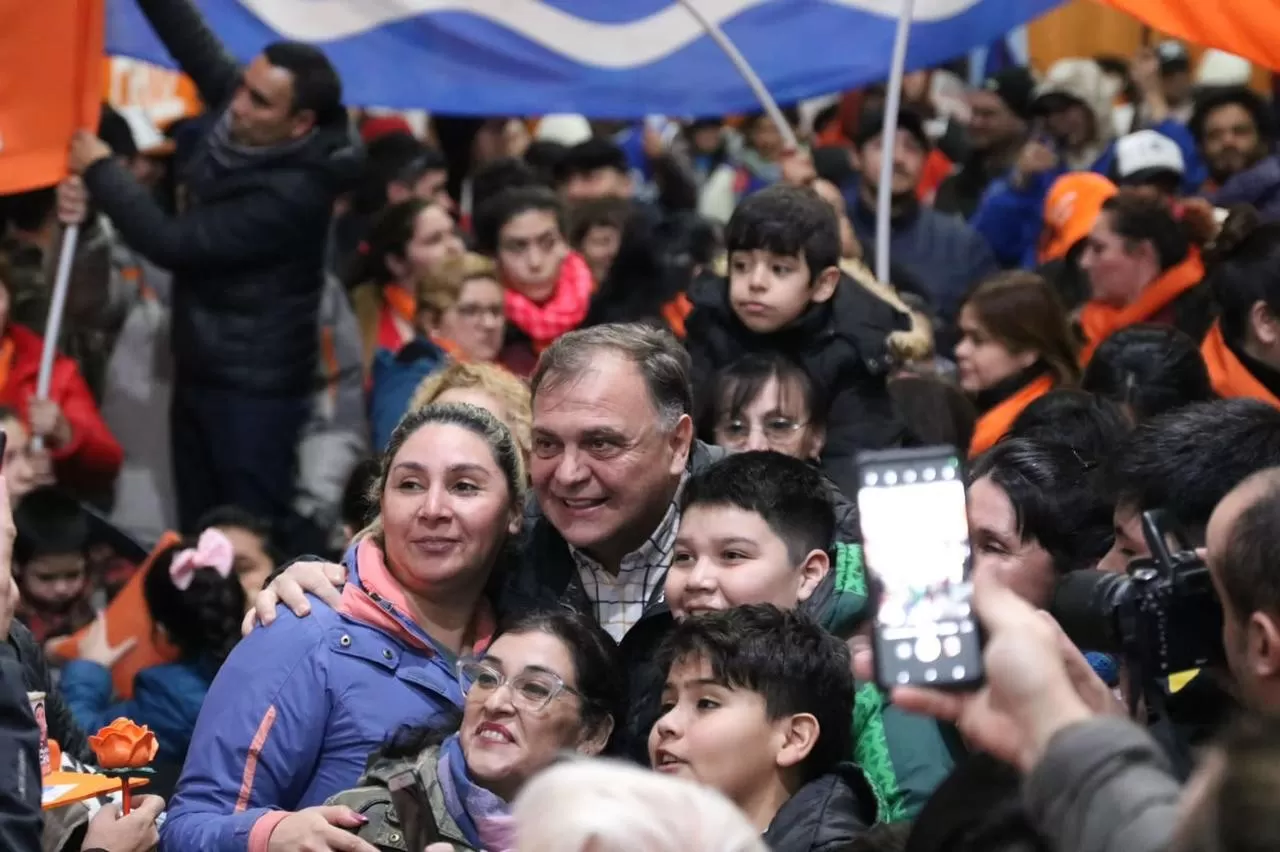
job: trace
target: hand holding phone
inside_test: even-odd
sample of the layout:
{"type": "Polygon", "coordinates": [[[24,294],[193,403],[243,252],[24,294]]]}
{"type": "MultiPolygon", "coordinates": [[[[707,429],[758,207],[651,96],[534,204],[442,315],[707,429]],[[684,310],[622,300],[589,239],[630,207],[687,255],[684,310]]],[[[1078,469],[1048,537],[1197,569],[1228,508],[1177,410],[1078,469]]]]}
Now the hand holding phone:
{"type": "Polygon", "coordinates": [[[965,689],[981,683],[983,677],[981,640],[971,604],[972,589],[969,580],[970,551],[963,470],[959,452],[951,446],[860,453],[857,458],[860,483],[858,502],[867,564],[882,582],[883,592],[875,624],[873,643],[876,679],[883,688],[912,685],[965,689]]]}

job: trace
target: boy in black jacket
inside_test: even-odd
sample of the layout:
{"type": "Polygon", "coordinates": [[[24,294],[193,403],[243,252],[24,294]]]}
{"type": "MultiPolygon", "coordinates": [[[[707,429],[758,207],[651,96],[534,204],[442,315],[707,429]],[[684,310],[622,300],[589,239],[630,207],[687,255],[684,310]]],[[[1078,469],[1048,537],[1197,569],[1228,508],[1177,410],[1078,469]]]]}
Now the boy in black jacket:
{"type": "Polygon", "coordinates": [[[700,413],[710,412],[716,372],[748,352],[779,351],[802,364],[830,404],[823,464],[826,473],[849,495],[856,490],[852,459],[856,450],[900,446],[906,431],[893,410],[885,381],[890,367],[886,340],[890,332],[909,329],[911,320],[839,271],[840,237],[837,219],[829,206],[811,189],[778,184],[747,197],[736,209],[725,231],[729,277],[704,277],[691,286],[689,295],[694,307],[687,321],[687,346],[693,360],[695,393],[700,413]]]}

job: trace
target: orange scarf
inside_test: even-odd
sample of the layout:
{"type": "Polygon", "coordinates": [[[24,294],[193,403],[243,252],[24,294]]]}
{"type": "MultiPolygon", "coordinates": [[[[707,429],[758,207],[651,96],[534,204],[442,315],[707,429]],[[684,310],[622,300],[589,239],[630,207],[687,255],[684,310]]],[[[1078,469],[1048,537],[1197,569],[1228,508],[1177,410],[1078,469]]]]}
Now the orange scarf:
{"type": "Polygon", "coordinates": [[[1201,353],[1209,374],[1213,390],[1224,399],[1244,398],[1254,399],[1280,409],[1280,400],[1252,374],[1228,346],[1221,330],[1220,324],[1216,320],[1202,343],[1201,353]]]}
{"type": "Polygon", "coordinates": [[[11,337],[6,334],[0,344],[0,391],[2,391],[7,387],[14,361],[15,345],[11,337]]]}
{"type": "Polygon", "coordinates": [[[675,298],[663,305],[661,310],[664,319],[675,336],[682,341],[686,336],[685,322],[692,309],[692,304],[685,293],[681,292],[675,298]]]}
{"type": "Polygon", "coordinates": [[[1096,347],[1110,335],[1122,329],[1145,322],[1168,306],[1177,298],[1200,283],[1204,276],[1204,268],[1199,251],[1193,248],[1185,260],[1169,269],[1147,286],[1133,303],[1123,308],[1118,308],[1096,301],[1087,302],[1079,314],[1079,323],[1086,341],[1081,353],[1081,365],[1087,365],[1096,347]]]}
{"type": "Polygon", "coordinates": [[[1030,382],[1006,399],[985,413],[977,420],[969,449],[969,457],[974,458],[987,450],[1003,437],[1023,410],[1035,400],[1052,390],[1054,386],[1054,379],[1046,374],[1030,382]]]}
{"type": "Polygon", "coordinates": [[[393,285],[384,285],[382,289],[383,300],[387,307],[398,317],[411,325],[415,322],[417,313],[416,300],[413,294],[406,292],[403,288],[393,285]]]}
{"type": "Polygon", "coordinates": [[[413,338],[416,316],[416,301],[413,295],[394,285],[384,285],[381,290],[382,302],[378,331],[378,345],[394,353],[398,351],[406,343],[413,338]],[[411,329],[407,335],[404,329],[394,320],[398,318],[411,329]]]}

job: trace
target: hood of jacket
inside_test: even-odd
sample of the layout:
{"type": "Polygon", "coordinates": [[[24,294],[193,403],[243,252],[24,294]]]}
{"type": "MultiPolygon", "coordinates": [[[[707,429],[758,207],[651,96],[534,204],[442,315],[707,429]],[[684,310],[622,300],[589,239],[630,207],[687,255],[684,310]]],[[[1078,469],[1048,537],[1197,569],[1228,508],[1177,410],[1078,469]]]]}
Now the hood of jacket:
{"type": "Polygon", "coordinates": [[[1049,95],[1063,95],[1083,103],[1093,115],[1095,124],[1095,136],[1086,148],[1086,153],[1079,157],[1080,163],[1072,162],[1071,168],[1089,168],[1115,135],[1115,122],[1112,115],[1115,98],[1118,93],[1115,85],[1094,60],[1083,58],[1065,58],[1051,66],[1043,81],[1036,89],[1035,97],[1037,101],[1049,95]]]}
{"type": "Polygon", "coordinates": [[[834,772],[824,775],[804,785],[779,809],[763,838],[768,847],[775,852],[833,852],[847,848],[854,839],[865,833],[877,819],[877,806],[874,793],[860,769],[853,763],[840,764],[834,772]]]}

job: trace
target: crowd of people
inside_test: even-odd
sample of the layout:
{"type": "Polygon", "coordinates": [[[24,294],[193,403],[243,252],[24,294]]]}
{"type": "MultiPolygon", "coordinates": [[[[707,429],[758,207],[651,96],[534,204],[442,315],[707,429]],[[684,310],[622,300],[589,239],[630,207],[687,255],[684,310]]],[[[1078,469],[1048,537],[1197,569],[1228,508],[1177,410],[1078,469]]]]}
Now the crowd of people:
{"type": "MultiPolygon", "coordinates": [[[[1270,848],[1280,746],[1280,606],[1272,561],[1280,549],[1280,176],[1272,108],[1239,76],[1195,79],[1184,47],[1170,41],[1131,60],[1065,59],[1042,75],[1011,67],[959,96],[949,69],[907,75],[896,137],[884,139],[882,86],[785,114],[804,146],[794,150],[765,115],[634,124],[573,117],[433,119],[424,136],[398,117],[350,111],[325,53],[303,43],[275,42],[242,68],[225,52],[191,0],[137,0],[209,109],[160,133],[104,106],[101,126],[72,140],[65,181],[0,201],[0,425],[5,437],[0,502],[0,748],[0,847],[17,852],[308,852],[773,850],[777,852],[1230,852],[1270,848]],[[867,450],[938,445],[964,456],[973,611],[985,627],[985,683],[971,693],[876,685],[871,649],[884,567],[863,558],[857,455],[867,450]],[[57,743],[63,767],[94,770],[92,734],[121,716],[148,727],[159,742],[148,790],[126,814],[110,799],[41,813],[41,737],[57,743]],[[1148,637],[1114,612],[1168,570],[1167,585],[1138,608],[1161,624],[1161,648],[1205,648],[1188,672],[1154,666],[1148,637]],[[79,227],[49,393],[36,391],[60,240],[79,227]],[[872,273],[875,202],[883,159],[891,157],[890,281],[872,273]],[[42,694],[42,730],[27,694],[42,694]]],[[[924,537],[942,521],[920,507],[898,520],[924,537]]]]}

